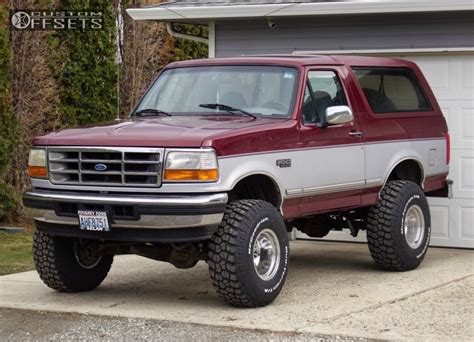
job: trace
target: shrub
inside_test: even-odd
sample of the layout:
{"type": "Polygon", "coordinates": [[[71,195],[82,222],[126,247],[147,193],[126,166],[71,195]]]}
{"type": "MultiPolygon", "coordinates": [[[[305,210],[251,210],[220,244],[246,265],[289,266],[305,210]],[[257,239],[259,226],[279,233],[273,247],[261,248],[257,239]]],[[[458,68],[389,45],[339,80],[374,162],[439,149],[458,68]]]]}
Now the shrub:
{"type": "Polygon", "coordinates": [[[11,165],[12,151],[17,141],[18,131],[16,121],[11,106],[11,85],[12,81],[11,66],[11,61],[12,57],[9,39],[8,10],[5,4],[0,4],[0,219],[4,218],[7,212],[16,207],[16,202],[11,188],[5,184],[5,175],[11,165]]]}
{"type": "Polygon", "coordinates": [[[61,58],[64,62],[63,69],[58,73],[59,82],[63,88],[60,94],[60,108],[63,126],[72,126],[90,123],[101,122],[117,118],[118,93],[117,95],[118,69],[116,61],[116,28],[114,11],[112,2],[105,0],[91,0],[87,1],[63,1],[58,10],[103,12],[103,30],[62,30],[57,33],[56,38],[62,48],[61,58]]]}

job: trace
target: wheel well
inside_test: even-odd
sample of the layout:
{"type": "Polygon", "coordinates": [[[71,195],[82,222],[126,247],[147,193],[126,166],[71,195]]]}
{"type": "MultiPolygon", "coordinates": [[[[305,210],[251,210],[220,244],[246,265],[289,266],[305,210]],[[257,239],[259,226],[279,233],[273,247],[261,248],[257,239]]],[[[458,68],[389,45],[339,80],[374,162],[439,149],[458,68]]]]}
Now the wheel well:
{"type": "Polygon", "coordinates": [[[258,199],[266,201],[274,205],[279,210],[281,203],[281,195],[278,187],[274,180],[265,175],[251,175],[240,180],[229,193],[229,202],[244,199],[258,199]]]}
{"type": "Polygon", "coordinates": [[[393,180],[405,180],[414,182],[422,187],[423,179],[423,173],[422,169],[420,165],[417,161],[411,159],[409,160],[405,160],[399,163],[391,172],[388,178],[388,181],[393,180]]]}

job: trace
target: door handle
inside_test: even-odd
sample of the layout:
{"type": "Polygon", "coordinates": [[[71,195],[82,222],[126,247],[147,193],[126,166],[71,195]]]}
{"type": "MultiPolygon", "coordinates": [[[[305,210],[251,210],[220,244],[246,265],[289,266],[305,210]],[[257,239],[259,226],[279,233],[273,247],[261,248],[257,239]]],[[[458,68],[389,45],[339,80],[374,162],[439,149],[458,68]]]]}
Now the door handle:
{"type": "Polygon", "coordinates": [[[350,136],[361,137],[363,136],[363,132],[359,131],[351,130],[349,133],[350,136]]]}

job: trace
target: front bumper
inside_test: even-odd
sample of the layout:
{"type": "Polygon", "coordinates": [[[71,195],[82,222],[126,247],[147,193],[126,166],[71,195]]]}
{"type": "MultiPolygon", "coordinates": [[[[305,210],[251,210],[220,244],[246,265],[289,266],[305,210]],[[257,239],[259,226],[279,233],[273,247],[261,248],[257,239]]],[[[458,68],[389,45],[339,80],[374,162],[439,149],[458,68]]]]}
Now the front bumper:
{"type": "Polygon", "coordinates": [[[84,192],[54,191],[38,189],[34,189],[23,194],[23,202],[26,207],[37,209],[35,219],[38,229],[59,235],[106,239],[136,241],[141,234],[141,241],[155,241],[186,240],[187,234],[191,240],[207,239],[216,230],[222,219],[228,199],[227,193],[170,195],[138,195],[84,192]],[[111,232],[87,232],[78,229],[79,224],[77,210],[102,210],[108,213],[111,228],[111,232]]]}

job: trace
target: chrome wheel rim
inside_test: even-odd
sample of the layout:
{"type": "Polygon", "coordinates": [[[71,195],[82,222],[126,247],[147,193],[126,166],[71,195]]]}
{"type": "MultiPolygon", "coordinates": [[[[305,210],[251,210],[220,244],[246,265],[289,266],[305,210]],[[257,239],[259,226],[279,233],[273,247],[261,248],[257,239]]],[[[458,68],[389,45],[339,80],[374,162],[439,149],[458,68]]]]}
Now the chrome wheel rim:
{"type": "Polygon", "coordinates": [[[91,269],[95,267],[101,262],[102,256],[98,254],[97,250],[91,246],[75,241],[74,244],[74,254],[77,262],[82,268],[87,269],[91,269]]]}
{"type": "Polygon", "coordinates": [[[269,229],[263,229],[257,236],[253,244],[253,261],[255,270],[260,279],[267,281],[271,280],[275,275],[277,273],[280,261],[280,246],[279,241],[275,233],[269,229]]]}
{"type": "Polygon", "coordinates": [[[417,205],[412,205],[408,210],[405,216],[404,225],[404,232],[405,238],[410,248],[417,249],[421,244],[423,240],[425,233],[425,222],[423,212],[421,208],[417,205]]]}

